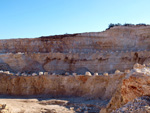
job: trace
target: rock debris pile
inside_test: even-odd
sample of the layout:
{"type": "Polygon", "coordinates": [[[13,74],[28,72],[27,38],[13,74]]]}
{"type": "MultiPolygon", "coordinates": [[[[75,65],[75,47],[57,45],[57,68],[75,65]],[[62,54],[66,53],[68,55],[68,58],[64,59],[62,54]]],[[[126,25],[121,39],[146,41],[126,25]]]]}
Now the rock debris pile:
{"type": "Polygon", "coordinates": [[[11,113],[8,108],[6,104],[0,104],[0,113],[11,113]]]}
{"type": "Polygon", "coordinates": [[[118,86],[116,91],[112,97],[110,101],[106,107],[101,109],[100,113],[136,113],[149,113],[150,103],[150,85],[149,87],[150,79],[150,69],[147,65],[143,64],[143,65],[137,63],[137,64],[134,65],[132,70],[130,71],[125,71],[125,76],[122,80],[122,83],[119,85],[118,86]]]}
{"type": "Polygon", "coordinates": [[[144,97],[140,97],[136,99],[135,99],[131,102],[129,102],[120,108],[114,111],[111,112],[114,113],[150,113],[150,97],[148,96],[142,96],[144,97]]]}

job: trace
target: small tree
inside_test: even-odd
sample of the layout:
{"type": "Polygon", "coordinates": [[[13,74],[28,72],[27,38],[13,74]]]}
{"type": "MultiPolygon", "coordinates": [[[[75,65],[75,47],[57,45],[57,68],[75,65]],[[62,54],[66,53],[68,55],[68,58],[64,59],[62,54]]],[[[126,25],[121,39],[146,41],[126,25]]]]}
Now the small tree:
{"type": "Polygon", "coordinates": [[[114,24],[110,23],[107,29],[105,30],[107,30],[115,26],[121,26],[121,24],[120,23],[116,24],[114,24]]]}
{"type": "Polygon", "coordinates": [[[140,24],[136,24],[136,26],[146,26],[146,24],[144,23],[138,23],[140,24]]]}
{"type": "Polygon", "coordinates": [[[134,24],[126,23],[122,26],[134,26],[134,24]]]}
{"type": "Polygon", "coordinates": [[[109,30],[110,28],[115,26],[115,24],[110,23],[108,27],[109,30]]]}

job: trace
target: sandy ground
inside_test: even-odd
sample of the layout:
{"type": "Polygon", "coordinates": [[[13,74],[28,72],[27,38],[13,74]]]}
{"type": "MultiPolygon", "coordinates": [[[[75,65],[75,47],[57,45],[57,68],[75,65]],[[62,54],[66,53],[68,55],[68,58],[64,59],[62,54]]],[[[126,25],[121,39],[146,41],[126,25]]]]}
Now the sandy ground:
{"type": "Polygon", "coordinates": [[[100,109],[108,103],[109,102],[105,100],[95,99],[90,99],[78,97],[60,97],[54,98],[45,96],[39,97],[23,97],[5,96],[0,96],[0,104],[6,104],[8,107],[10,112],[13,113],[99,113],[100,109]]]}

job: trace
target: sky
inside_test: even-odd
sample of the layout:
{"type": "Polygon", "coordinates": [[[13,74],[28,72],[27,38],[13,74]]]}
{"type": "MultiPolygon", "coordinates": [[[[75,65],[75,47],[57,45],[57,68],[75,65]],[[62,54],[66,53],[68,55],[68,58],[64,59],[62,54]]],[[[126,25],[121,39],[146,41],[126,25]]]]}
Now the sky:
{"type": "Polygon", "coordinates": [[[43,36],[66,34],[88,32],[98,32],[103,31],[107,28],[110,23],[122,23],[120,24],[129,23],[135,24],[142,23],[150,24],[150,0],[0,0],[0,39],[24,38],[33,38],[43,36]]]}

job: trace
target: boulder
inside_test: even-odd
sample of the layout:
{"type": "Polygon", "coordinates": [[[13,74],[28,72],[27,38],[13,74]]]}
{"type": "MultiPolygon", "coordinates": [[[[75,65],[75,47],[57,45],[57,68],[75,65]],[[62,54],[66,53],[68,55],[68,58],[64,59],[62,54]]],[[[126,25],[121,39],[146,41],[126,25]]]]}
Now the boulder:
{"type": "Polygon", "coordinates": [[[116,70],[115,73],[116,74],[120,73],[120,71],[118,70],[116,70]]]}
{"type": "Polygon", "coordinates": [[[108,76],[109,74],[105,72],[106,73],[103,73],[104,76],[108,76]]]}
{"type": "Polygon", "coordinates": [[[87,72],[90,72],[91,73],[89,69],[85,67],[79,67],[81,68],[77,68],[74,72],[78,74],[79,75],[83,75],[87,72]]]}
{"type": "Polygon", "coordinates": [[[48,75],[48,72],[44,72],[44,75],[48,75]]]}
{"type": "Polygon", "coordinates": [[[87,76],[91,76],[93,75],[89,72],[86,72],[85,75],[87,76]]]}
{"type": "Polygon", "coordinates": [[[98,76],[99,74],[98,73],[94,73],[94,76],[98,76]]]}
{"type": "Polygon", "coordinates": [[[43,72],[39,72],[39,75],[44,75],[44,73],[43,72]]]}
{"type": "Polygon", "coordinates": [[[32,76],[36,76],[37,74],[36,73],[32,73],[32,76]]]}
{"type": "Polygon", "coordinates": [[[76,76],[78,74],[76,73],[72,73],[73,76],[76,76]]]}
{"type": "Polygon", "coordinates": [[[9,74],[11,73],[8,71],[4,71],[4,73],[9,74]]]}

